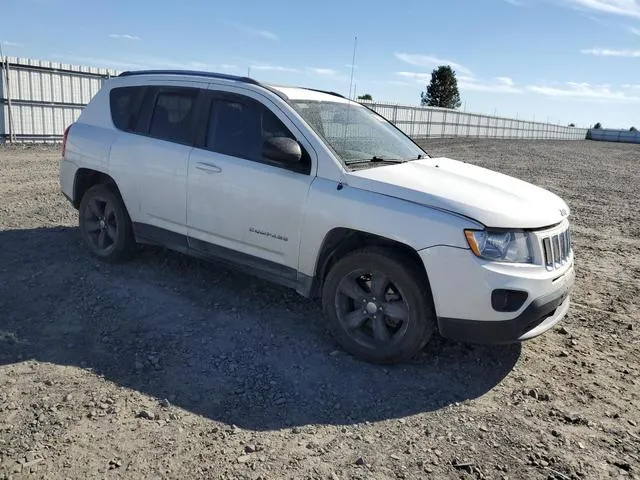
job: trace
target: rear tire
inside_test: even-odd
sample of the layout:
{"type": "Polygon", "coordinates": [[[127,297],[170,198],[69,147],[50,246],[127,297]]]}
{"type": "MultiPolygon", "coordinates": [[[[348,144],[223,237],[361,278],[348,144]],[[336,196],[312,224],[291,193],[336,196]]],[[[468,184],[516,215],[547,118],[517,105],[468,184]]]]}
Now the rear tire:
{"type": "Polygon", "coordinates": [[[135,243],[130,219],[125,206],[120,196],[105,185],[100,184],[87,189],[81,200],[79,210],[79,224],[81,235],[92,255],[106,262],[117,262],[126,259],[130,254],[135,243]]]}
{"type": "Polygon", "coordinates": [[[361,359],[374,363],[396,363],[410,359],[422,349],[434,333],[436,321],[432,298],[428,282],[423,273],[405,256],[391,249],[376,247],[368,247],[348,254],[338,261],[331,269],[325,280],[322,293],[323,308],[328,320],[329,328],[337,341],[346,351],[361,359]]]}

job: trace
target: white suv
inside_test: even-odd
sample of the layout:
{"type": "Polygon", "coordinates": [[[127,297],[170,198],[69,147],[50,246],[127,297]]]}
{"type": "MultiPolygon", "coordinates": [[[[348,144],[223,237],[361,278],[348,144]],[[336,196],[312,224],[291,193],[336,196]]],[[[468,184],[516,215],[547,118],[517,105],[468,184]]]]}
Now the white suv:
{"type": "Polygon", "coordinates": [[[437,329],[445,337],[471,342],[498,343],[526,340],[547,331],[567,313],[574,274],[567,204],[553,193],[511,177],[447,158],[432,158],[397,128],[372,110],[332,92],[264,85],[253,79],[201,72],[173,71],[126,72],[107,82],[65,134],[60,174],[61,190],[78,210],[81,235],[93,255],[110,262],[124,258],[136,243],[155,244],[203,258],[219,260],[294,289],[304,296],[320,297],[333,335],[346,350],[367,361],[388,363],[408,359],[425,345],[437,329]]]}

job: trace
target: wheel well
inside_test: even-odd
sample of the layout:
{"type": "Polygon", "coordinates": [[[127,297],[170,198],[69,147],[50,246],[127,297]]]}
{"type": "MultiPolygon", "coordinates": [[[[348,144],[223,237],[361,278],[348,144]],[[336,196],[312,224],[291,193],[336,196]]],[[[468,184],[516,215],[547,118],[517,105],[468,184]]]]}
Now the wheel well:
{"type": "Polygon", "coordinates": [[[316,266],[315,274],[312,285],[311,296],[316,297],[320,296],[325,279],[332,266],[339,260],[349,253],[364,247],[377,246],[392,249],[405,257],[409,261],[415,264],[418,270],[429,285],[428,276],[421,258],[415,249],[403,243],[391,239],[366,232],[347,228],[337,228],[330,231],[326,236],[321,247],[316,266]]]}
{"type": "Polygon", "coordinates": [[[95,185],[102,184],[107,186],[120,196],[120,193],[115,181],[108,175],[102,172],[84,168],[80,168],[76,173],[74,183],[73,206],[78,209],[82,198],[88,189],[95,185]]]}

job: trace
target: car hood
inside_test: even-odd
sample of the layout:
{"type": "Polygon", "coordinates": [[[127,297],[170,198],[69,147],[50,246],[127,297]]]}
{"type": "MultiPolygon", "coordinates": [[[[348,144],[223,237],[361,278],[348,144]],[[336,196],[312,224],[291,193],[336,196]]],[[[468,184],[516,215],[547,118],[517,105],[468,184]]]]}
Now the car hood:
{"type": "Polygon", "coordinates": [[[544,227],[561,222],[569,213],[568,205],[558,196],[544,189],[518,179],[490,170],[462,162],[446,158],[431,158],[396,164],[392,164],[350,172],[346,174],[346,183],[350,186],[402,199],[427,206],[460,214],[475,220],[488,227],[503,228],[520,228],[527,229],[544,227]]]}

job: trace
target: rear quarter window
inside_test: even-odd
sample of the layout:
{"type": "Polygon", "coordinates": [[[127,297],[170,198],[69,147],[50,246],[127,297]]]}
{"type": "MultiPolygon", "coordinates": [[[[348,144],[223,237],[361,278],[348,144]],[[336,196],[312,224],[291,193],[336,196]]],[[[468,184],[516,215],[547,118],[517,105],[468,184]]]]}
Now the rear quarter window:
{"type": "Polygon", "coordinates": [[[118,129],[126,131],[130,131],[134,125],[136,116],[138,115],[146,87],[119,87],[111,90],[110,95],[110,104],[111,116],[114,126],[118,129]]]}

